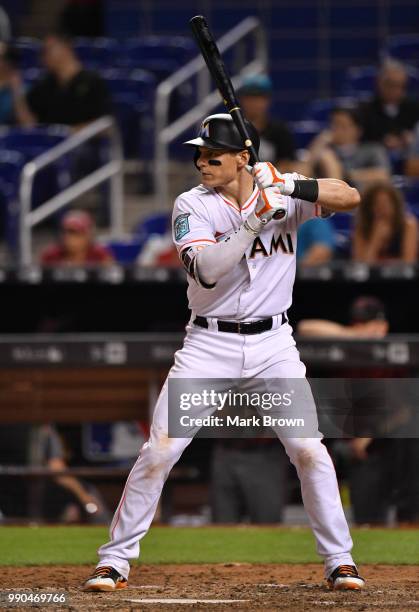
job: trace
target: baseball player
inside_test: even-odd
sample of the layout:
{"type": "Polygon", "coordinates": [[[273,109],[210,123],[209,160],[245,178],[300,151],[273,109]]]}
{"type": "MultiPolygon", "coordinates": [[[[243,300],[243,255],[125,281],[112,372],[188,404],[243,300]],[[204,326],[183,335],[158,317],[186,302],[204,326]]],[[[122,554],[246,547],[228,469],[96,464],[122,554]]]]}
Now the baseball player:
{"type": "MultiPolygon", "coordinates": [[[[204,119],[197,138],[184,144],[195,147],[195,163],[201,175],[201,184],[176,198],[173,215],[173,238],[188,275],[188,294],[191,316],[183,346],[176,354],[168,378],[236,379],[245,378],[305,378],[306,369],[299,356],[286,312],[291,305],[296,265],[296,238],[299,225],[313,217],[355,208],[360,202],[359,192],[342,181],[333,179],[308,179],[297,174],[281,174],[270,163],[258,163],[252,169],[248,166],[249,154],[230,116],[226,114],[215,114],[204,119]]],[[[82,587],[88,591],[112,591],[126,586],[130,569],[129,560],[139,557],[139,542],[147,532],[154,516],[164,483],[191,438],[169,438],[168,433],[168,383],[167,379],[156,404],[149,439],[144,445],[130,474],[110,528],[110,541],[98,550],[100,560],[96,569],[82,587]]],[[[330,587],[336,589],[362,589],[365,582],[358,572],[351,555],[352,541],[342,507],[334,467],[320,436],[310,438],[284,437],[279,430],[278,435],[299,476],[303,500],[317,544],[317,551],[324,561],[325,575],[330,587]]],[[[251,138],[257,149],[260,142],[255,128],[248,122],[251,138]]]]}

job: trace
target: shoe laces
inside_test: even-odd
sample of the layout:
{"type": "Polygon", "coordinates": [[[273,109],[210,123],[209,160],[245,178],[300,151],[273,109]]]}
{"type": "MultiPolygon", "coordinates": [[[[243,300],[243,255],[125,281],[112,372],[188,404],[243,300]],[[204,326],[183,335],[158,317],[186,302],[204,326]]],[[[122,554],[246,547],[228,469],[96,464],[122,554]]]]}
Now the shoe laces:
{"type": "Polygon", "coordinates": [[[350,565],[342,565],[340,566],[339,567],[339,572],[345,573],[350,575],[351,576],[357,577],[358,575],[358,573],[355,567],[350,565]]]}
{"type": "Polygon", "coordinates": [[[113,572],[113,568],[109,566],[104,566],[96,568],[96,569],[92,575],[92,577],[106,577],[111,576],[112,572],[113,572]]]}

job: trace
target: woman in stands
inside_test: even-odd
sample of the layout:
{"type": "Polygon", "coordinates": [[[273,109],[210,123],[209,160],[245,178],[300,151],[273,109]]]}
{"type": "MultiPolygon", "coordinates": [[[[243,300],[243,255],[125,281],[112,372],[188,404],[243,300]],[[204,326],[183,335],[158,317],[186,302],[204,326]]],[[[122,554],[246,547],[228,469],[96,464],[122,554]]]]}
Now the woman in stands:
{"type": "Polygon", "coordinates": [[[401,193],[389,183],[377,183],[369,188],[364,192],[361,204],[358,210],[355,231],[353,249],[353,260],[373,264],[377,264],[385,262],[401,262],[408,263],[415,262],[417,257],[417,250],[418,230],[416,218],[406,210],[405,203],[401,193]]]}

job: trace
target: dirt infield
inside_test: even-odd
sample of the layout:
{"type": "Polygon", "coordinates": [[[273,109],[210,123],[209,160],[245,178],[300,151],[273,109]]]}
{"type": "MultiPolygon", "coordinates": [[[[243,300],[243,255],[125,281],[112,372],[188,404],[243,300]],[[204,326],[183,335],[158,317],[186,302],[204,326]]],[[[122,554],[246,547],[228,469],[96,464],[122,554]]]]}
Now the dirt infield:
{"type": "MultiPolygon", "coordinates": [[[[112,609],[124,612],[135,610],[154,612],[165,610],[176,611],[188,609],[225,610],[277,610],[294,611],[298,610],[359,611],[378,610],[382,612],[419,610],[418,566],[367,565],[362,567],[362,573],[368,582],[368,588],[361,592],[342,593],[329,591],[324,585],[321,565],[256,565],[241,563],[237,564],[192,565],[148,565],[133,567],[129,587],[114,593],[104,594],[82,593],[78,587],[93,568],[80,566],[6,567],[1,568],[3,593],[7,584],[10,591],[64,590],[70,598],[66,606],[47,607],[52,610],[97,611],[112,609]]],[[[28,610],[27,606],[7,608],[28,610]]]]}

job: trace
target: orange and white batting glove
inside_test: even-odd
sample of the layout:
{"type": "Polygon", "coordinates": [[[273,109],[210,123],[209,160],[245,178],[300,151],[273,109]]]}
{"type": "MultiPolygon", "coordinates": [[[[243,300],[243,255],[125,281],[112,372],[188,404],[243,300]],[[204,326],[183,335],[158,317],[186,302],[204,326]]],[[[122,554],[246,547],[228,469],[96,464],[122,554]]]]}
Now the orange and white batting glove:
{"type": "Polygon", "coordinates": [[[279,187],[276,185],[268,188],[260,192],[254,212],[256,217],[263,223],[266,223],[273,218],[279,220],[285,219],[287,213],[286,206],[279,187]]]}
{"type": "Polygon", "coordinates": [[[278,187],[282,195],[290,195],[294,190],[294,180],[290,174],[282,174],[269,162],[257,162],[252,169],[252,174],[258,186],[262,190],[274,186],[278,187]]]}

